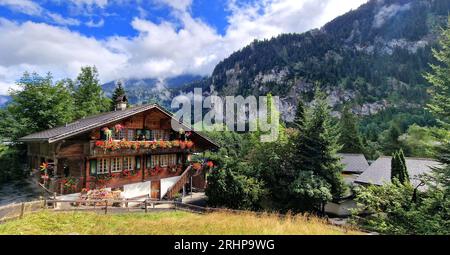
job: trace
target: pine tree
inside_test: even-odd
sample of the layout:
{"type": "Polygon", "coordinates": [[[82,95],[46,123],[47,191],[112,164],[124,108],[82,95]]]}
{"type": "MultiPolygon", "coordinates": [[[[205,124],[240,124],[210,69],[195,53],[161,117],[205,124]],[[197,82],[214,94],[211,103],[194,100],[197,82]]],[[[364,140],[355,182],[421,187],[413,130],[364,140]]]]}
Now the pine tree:
{"type": "Polygon", "coordinates": [[[401,131],[398,124],[396,123],[391,123],[390,127],[389,128],[383,135],[382,142],[385,154],[391,154],[401,149],[401,143],[399,140],[400,134],[401,136],[401,131]]]}
{"type": "Polygon", "coordinates": [[[332,120],[330,107],[327,102],[325,94],[318,90],[316,93],[314,104],[311,109],[307,112],[304,130],[300,132],[295,142],[294,159],[295,168],[299,171],[311,172],[317,178],[319,183],[323,181],[329,184],[330,188],[330,192],[334,198],[340,198],[345,189],[343,183],[341,173],[343,167],[340,162],[340,159],[337,153],[341,148],[338,142],[339,136],[339,128],[332,120]]]}
{"type": "Polygon", "coordinates": [[[437,65],[431,64],[432,72],[426,74],[425,77],[432,85],[430,89],[431,101],[428,105],[428,109],[444,124],[449,125],[450,121],[450,17],[449,20],[449,27],[442,33],[440,42],[439,43],[440,49],[433,49],[433,57],[440,63],[437,65]]]}
{"type": "Polygon", "coordinates": [[[341,133],[339,143],[343,145],[341,152],[346,153],[364,153],[364,148],[363,144],[356,119],[354,115],[350,112],[350,107],[345,106],[339,123],[340,125],[340,129],[341,133]]]}
{"type": "Polygon", "coordinates": [[[125,89],[124,89],[121,81],[117,81],[115,89],[112,95],[111,101],[111,105],[110,110],[113,111],[115,110],[116,106],[116,104],[117,98],[122,96],[126,95],[125,89]]]}
{"type": "Polygon", "coordinates": [[[91,67],[87,66],[81,68],[81,72],[78,76],[76,80],[74,95],[76,110],[77,118],[84,117],[102,112],[108,111],[110,108],[110,99],[105,96],[99,81],[98,74],[96,67],[91,67]]]}
{"type": "Polygon", "coordinates": [[[303,127],[305,122],[305,105],[301,98],[299,98],[298,101],[296,112],[294,120],[295,129],[296,128],[302,129],[300,128],[303,127]]]}

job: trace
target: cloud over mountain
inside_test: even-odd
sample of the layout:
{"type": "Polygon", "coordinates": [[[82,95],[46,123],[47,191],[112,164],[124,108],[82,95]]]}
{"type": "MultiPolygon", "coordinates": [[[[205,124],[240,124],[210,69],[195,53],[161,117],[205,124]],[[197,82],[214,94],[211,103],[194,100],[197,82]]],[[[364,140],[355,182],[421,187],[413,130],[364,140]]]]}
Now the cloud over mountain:
{"type": "MultiPolygon", "coordinates": [[[[164,6],[170,10],[170,18],[154,20],[136,16],[130,22],[130,26],[135,32],[134,36],[115,35],[100,39],[72,30],[70,26],[81,25],[74,17],[64,17],[59,14],[49,15],[51,20],[45,23],[32,21],[18,22],[4,18],[0,19],[0,70],[6,70],[4,74],[0,73],[0,94],[4,94],[8,88],[3,84],[13,84],[24,71],[52,72],[56,78],[74,77],[82,65],[97,65],[103,81],[122,78],[165,78],[187,73],[205,75],[210,74],[216,64],[230,54],[256,39],[270,38],[281,33],[302,32],[322,25],[331,19],[361,5],[367,0],[327,0],[323,1],[309,0],[264,0],[257,2],[243,3],[236,0],[228,0],[227,5],[228,10],[227,25],[224,33],[219,33],[215,27],[193,14],[191,10],[192,0],[175,1],[171,0],[153,0],[155,5],[164,6]]],[[[45,12],[40,6],[31,1],[25,0],[18,1],[0,0],[0,4],[33,15],[45,12]]],[[[98,8],[107,9],[110,4],[119,4],[124,1],[90,0],[70,0],[74,5],[83,8],[98,8]]],[[[100,27],[106,22],[96,18],[97,22],[86,22],[85,26],[100,27]]]]}

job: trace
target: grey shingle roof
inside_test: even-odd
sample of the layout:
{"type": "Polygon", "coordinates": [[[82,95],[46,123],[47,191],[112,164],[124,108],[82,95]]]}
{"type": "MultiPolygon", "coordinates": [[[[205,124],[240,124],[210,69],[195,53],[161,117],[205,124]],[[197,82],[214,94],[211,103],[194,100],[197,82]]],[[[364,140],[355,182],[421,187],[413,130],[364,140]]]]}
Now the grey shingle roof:
{"type": "MultiPolygon", "coordinates": [[[[379,158],[363,173],[356,179],[355,183],[367,184],[382,185],[391,181],[391,157],[384,156],[379,158]]],[[[406,158],[406,163],[408,171],[412,184],[416,185],[419,184],[417,177],[422,174],[431,172],[431,168],[440,167],[440,163],[430,159],[410,158],[406,158]]]]}
{"type": "MultiPolygon", "coordinates": [[[[130,108],[120,111],[116,111],[104,113],[88,117],[63,126],[28,135],[19,139],[22,142],[35,142],[39,141],[52,143],[75,135],[84,133],[96,128],[111,124],[139,113],[155,108],[160,110],[168,116],[173,117],[171,113],[163,108],[156,104],[149,105],[144,105],[130,108]]],[[[218,147],[219,147],[216,143],[204,135],[198,132],[194,132],[196,133],[211,143],[218,147]]],[[[191,128],[183,125],[187,131],[191,128]]]]}
{"type": "Polygon", "coordinates": [[[343,153],[338,155],[342,157],[341,162],[344,166],[344,168],[343,172],[352,173],[361,173],[365,171],[369,166],[368,162],[363,154],[345,154],[343,153]]]}

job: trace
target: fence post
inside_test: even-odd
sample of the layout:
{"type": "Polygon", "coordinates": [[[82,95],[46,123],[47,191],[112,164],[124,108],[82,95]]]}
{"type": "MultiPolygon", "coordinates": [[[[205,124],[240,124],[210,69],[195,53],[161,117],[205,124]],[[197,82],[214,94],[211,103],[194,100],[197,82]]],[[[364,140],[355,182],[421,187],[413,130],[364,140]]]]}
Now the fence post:
{"type": "Polygon", "coordinates": [[[24,214],[25,204],[23,201],[21,204],[20,220],[21,219],[22,219],[24,214]]]}
{"type": "Polygon", "coordinates": [[[145,209],[145,213],[149,212],[148,211],[147,206],[147,198],[144,202],[145,209]]]}
{"type": "Polygon", "coordinates": [[[56,199],[56,192],[54,192],[53,200],[54,199],[53,206],[54,210],[56,207],[56,201],[55,203],[56,199]]]}
{"type": "Polygon", "coordinates": [[[108,200],[105,200],[105,214],[107,214],[108,208],[108,200]]]}
{"type": "Polygon", "coordinates": [[[43,209],[46,209],[47,207],[47,201],[45,197],[44,196],[43,203],[43,209]]]}

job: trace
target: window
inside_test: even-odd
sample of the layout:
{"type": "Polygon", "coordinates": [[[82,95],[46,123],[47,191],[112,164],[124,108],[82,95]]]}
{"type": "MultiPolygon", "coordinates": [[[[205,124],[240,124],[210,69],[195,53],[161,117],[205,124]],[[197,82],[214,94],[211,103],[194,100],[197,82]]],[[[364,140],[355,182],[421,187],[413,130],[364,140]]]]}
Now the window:
{"type": "Polygon", "coordinates": [[[115,140],[123,140],[125,137],[125,130],[121,129],[123,130],[121,130],[118,132],[113,132],[114,136],[113,135],[114,139],[115,140]]]}
{"type": "Polygon", "coordinates": [[[175,154],[166,154],[162,155],[152,155],[151,158],[150,166],[152,167],[159,166],[164,167],[174,165],[178,164],[177,163],[177,155],[175,154]]]}
{"type": "Polygon", "coordinates": [[[111,161],[111,172],[114,173],[120,172],[124,169],[122,169],[122,164],[121,166],[122,161],[121,158],[112,158],[111,161]]]}
{"type": "Polygon", "coordinates": [[[148,141],[152,141],[153,140],[152,136],[152,132],[149,130],[145,130],[144,132],[146,140],[148,141]]]}
{"type": "Polygon", "coordinates": [[[169,165],[176,165],[177,163],[177,155],[175,154],[171,154],[167,156],[169,156],[169,165]]]}
{"type": "Polygon", "coordinates": [[[151,165],[152,167],[159,166],[159,155],[152,155],[151,158],[151,165]]]}
{"type": "Polygon", "coordinates": [[[163,167],[168,166],[168,163],[169,155],[160,155],[161,159],[160,157],[160,165],[163,167]]]}
{"type": "Polygon", "coordinates": [[[129,129],[127,131],[127,140],[129,141],[133,141],[135,140],[134,131],[135,130],[129,129]]]}
{"type": "Polygon", "coordinates": [[[123,166],[124,170],[134,170],[133,166],[133,162],[134,158],[132,157],[124,157],[123,160],[123,166]]]}
{"type": "Polygon", "coordinates": [[[151,140],[169,140],[170,138],[170,132],[166,130],[152,130],[151,140]]]}
{"type": "Polygon", "coordinates": [[[105,174],[109,172],[108,167],[109,169],[109,159],[98,159],[97,162],[97,174],[105,174]]]}
{"type": "Polygon", "coordinates": [[[97,172],[97,160],[93,159],[89,161],[90,167],[90,173],[91,175],[95,175],[97,172]]]}

